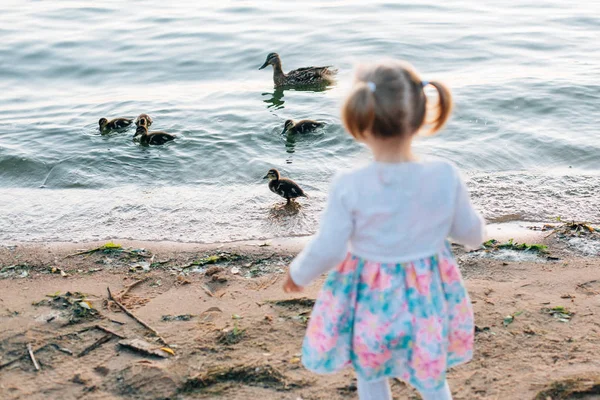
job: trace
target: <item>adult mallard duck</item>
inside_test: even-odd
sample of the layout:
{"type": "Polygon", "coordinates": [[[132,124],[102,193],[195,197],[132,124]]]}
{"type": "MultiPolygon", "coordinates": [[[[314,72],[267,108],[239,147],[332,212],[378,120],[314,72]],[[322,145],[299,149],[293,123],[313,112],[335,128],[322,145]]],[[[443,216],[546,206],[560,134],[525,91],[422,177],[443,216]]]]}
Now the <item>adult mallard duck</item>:
{"type": "Polygon", "coordinates": [[[259,69],[265,69],[269,64],[273,66],[274,73],[273,77],[274,83],[276,87],[285,86],[300,86],[323,85],[329,84],[334,82],[337,71],[329,66],[319,67],[307,67],[289,71],[287,74],[283,73],[281,59],[277,53],[269,53],[265,62],[259,69]]]}
{"type": "Polygon", "coordinates": [[[301,134],[313,131],[320,127],[324,126],[324,123],[312,120],[301,120],[296,122],[290,119],[285,121],[284,128],[282,134],[290,133],[293,134],[299,133],[301,134]]]}
{"type": "Polygon", "coordinates": [[[101,132],[106,132],[112,130],[116,130],[123,129],[127,127],[132,124],[133,120],[128,118],[116,118],[109,121],[105,118],[100,118],[99,123],[99,127],[101,132]]]}
{"type": "Polygon", "coordinates": [[[270,169],[267,174],[263,179],[268,179],[270,180],[268,185],[270,190],[274,193],[279,195],[287,200],[287,204],[290,204],[291,200],[300,197],[308,197],[300,187],[293,181],[287,178],[281,178],[278,169],[270,169]]]}
{"type": "Polygon", "coordinates": [[[144,118],[140,118],[138,122],[138,126],[134,135],[134,140],[138,139],[141,144],[148,145],[162,145],[166,143],[175,139],[176,137],[163,131],[148,132],[148,123],[144,118]]]}
{"type": "Polygon", "coordinates": [[[143,113],[138,116],[135,122],[136,126],[139,126],[140,120],[144,119],[147,124],[147,128],[151,126],[153,121],[151,117],[147,114],[145,114],[143,113]]]}

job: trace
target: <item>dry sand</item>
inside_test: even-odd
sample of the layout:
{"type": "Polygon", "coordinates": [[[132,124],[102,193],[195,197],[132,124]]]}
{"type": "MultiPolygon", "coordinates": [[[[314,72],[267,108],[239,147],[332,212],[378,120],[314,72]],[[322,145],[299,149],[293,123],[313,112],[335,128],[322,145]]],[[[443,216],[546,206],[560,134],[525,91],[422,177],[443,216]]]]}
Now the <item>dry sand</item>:
{"type": "MultiPolygon", "coordinates": [[[[101,252],[64,258],[78,249],[91,249],[104,243],[6,244],[0,250],[0,398],[5,399],[291,399],[356,399],[354,374],[349,370],[329,376],[317,376],[301,368],[299,353],[305,327],[322,279],[298,296],[285,295],[281,289],[285,268],[304,240],[282,240],[263,247],[258,243],[236,243],[210,246],[186,244],[115,241],[130,249],[146,248],[144,252],[101,252]],[[126,285],[143,280],[120,299],[125,306],[159,333],[169,346],[161,345],[153,334],[107,300],[107,286],[117,298],[126,285]],[[119,346],[120,338],[94,327],[98,325],[129,339],[143,339],[164,358],[142,354],[119,346]],[[26,350],[29,343],[41,368],[37,372],[26,350]],[[173,349],[174,356],[162,351],[160,347],[173,349]]],[[[600,399],[600,278],[599,257],[583,257],[568,244],[568,236],[553,235],[547,239],[553,259],[519,253],[496,253],[498,260],[456,251],[475,308],[477,329],[474,361],[449,371],[449,380],[455,399],[600,399]]],[[[395,381],[392,388],[396,399],[419,398],[410,387],[395,381]]]]}

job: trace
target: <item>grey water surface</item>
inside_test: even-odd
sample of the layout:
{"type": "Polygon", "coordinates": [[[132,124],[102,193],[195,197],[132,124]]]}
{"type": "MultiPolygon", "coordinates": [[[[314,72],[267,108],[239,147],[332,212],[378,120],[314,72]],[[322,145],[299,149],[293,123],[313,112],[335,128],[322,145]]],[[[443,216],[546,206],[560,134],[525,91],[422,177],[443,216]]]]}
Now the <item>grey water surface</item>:
{"type": "Polygon", "coordinates": [[[0,241],[78,241],[111,238],[212,242],[300,235],[314,233],[332,174],[367,161],[370,154],[345,133],[339,118],[340,105],[351,85],[352,69],[359,62],[391,57],[409,60],[426,80],[439,79],[451,86],[457,103],[454,117],[445,130],[435,137],[418,139],[416,147],[420,154],[452,159],[466,174],[476,205],[489,220],[516,219],[546,222],[558,216],[600,222],[600,15],[595,1],[350,1],[204,1],[200,2],[34,1],[3,1],[0,19],[0,241]],[[268,52],[279,52],[285,70],[312,65],[333,65],[339,69],[339,84],[322,91],[274,90],[270,69],[258,71],[268,52]],[[132,141],[133,129],[100,136],[97,123],[100,117],[135,116],[143,111],[155,118],[153,127],[179,136],[176,141],[161,147],[143,147],[132,141]],[[297,182],[311,195],[293,212],[281,208],[282,201],[269,191],[262,177],[273,166],[297,182]],[[290,139],[280,134],[285,119],[312,118],[326,122],[326,127],[312,134],[290,139]]]}

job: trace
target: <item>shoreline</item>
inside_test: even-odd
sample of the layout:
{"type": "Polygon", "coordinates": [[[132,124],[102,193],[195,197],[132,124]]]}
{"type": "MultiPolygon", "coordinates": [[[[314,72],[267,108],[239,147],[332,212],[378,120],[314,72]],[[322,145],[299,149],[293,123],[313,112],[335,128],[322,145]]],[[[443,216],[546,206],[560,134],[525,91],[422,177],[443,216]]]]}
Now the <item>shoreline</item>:
{"type": "MultiPolygon", "coordinates": [[[[114,240],[120,249],[73,255],[83,249],[93,250],[107,241],[79,243],[3,243],[0,248],[0,395],[1,399],[43,398],[58,393],[65,398],[209,399],[213,398],[283,400],[343,400],[357,395],[353,371],[348,369],[333,375],[315,375],[301,367],[301,345],[314,301],[324,280],[323,276],[299,294],[285,294],[281,287],[287,266],[309,237],[209,244],[114,240]],[[107,286],[123,305],[159,333],[173,353],[160,353],[163,346],[150,331],[119,310],[107,295],[107,286]],[[161,358],[125,349],[115,335],[146,342],[161,358]],[[41,369],[37,372],[27,355],[27,345],[31,345],[41,369]],[[82,299],[92,311],[81,309],[82,299]]],[[[488,225],[488,237],[503,241],[510,239],[546,244],[552,257],[501,249],[467,253],[456,246],[454,250],[475,312],[475,356],[471,362],[449,370],[448,379],[455,400],[514,398],[595,398],[594,385],[600,385],[600,348],[600,269],[600,254],[586,258],[569,247],[570,236],[560,233],[529,229],[518,224],[488,225]],[[522,253],[529,257],[513,257],[522,253]]],[[[415,398],[414,389],[394,380],[391,391],[397,398],[415,398]]],[[[600,232],[589,232],[588,239],[600,244],[600,232]]]]}
{"type": "MultiPolygon", "coordinates": [[[[58,247],[75,250],[83,246],[101,245],[107,242],[118,242],[126,247],[146,248],[155,248],[160,250],[203,251],[225,247],[253,248],[258,247],[267,243],[271,246],[292,251],[299,251],[314,235],[278,237],[263,239],[245,239],[233,241],[213,242],[193,242],[162,240],[141,240],[115,237],[102,240],[80,241],[36,241],[8,240],[0,241],[0,246],[21,246],[26,247],[45,246],[51,248],[58,247]]],[[[545,223],[522,221],[507,221],[498,223],[491,223],[486,225],[487,231],[486,240],[493,239],[504,241],[511,239],[517,241],[534,242],[538,240],[543,240],[545,235],[542,231],[529,229],[528,227],[542,227],[545,223]]]]}

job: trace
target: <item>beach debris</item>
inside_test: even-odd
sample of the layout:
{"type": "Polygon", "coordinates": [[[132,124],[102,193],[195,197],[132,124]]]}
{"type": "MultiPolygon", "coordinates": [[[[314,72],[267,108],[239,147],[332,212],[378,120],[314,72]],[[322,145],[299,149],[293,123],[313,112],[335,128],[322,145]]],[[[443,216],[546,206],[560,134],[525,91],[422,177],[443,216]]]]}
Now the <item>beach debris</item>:
{"type": "Polygon", "coordinates": [[[236,261],[242,258],[239,254],[223,252],[222,253],[214,254],[192,262],[181,268],[186,269],[192,267],[202,267],[206,265],[215,264],[225,262],[236,261]]]}
{"type": "Polygon", "coordinates": [[[174,350],[170,349],[172,348],[165,347],[161,347],[160,350],[161,350],[168,353],[169,354],[174,356],[175,354],[174,350]]]}
{"type": "MultiPolygon", "coordinates": [[[[586,222],[580,222],[572,221],[570,222],[566,222],[559,226],[554,228],[554,230],[549,234],[545,237],[548,237],[554,234],[559,234],[565,236],[585,236],[596,233],[600,233],[600,228],[593,227],[590,223],[586,222]]],[[[559,219],[559,223],[563,221],[559,219]]]]}
{"type": "Polygon", "coordinates": [[[315,300],[310,298],[302,297],[303,298],[298,298],[279,300],[270,300],[266,302],[277,306],[286,307],[291,307],[295,306],[304,307],[313,307],[315,303],[315,300]]]}
{"type": "Polygon", "coordinates": [[[59,273],[62,277],[66,277],[70,276],[61,268],[57,267],[54,266],[53,268],[52,266],[50,270],[52,274],[59,273]]]}
{"type": "Polygon", "coordinates": [[[75,324],[85,320],[92,320],[100,317],[99,312],[94,308],[89,300],[86,300],[86,295],[80,292],[67,292],[63,295],[58,292],[51,295],[46,295],[52,299],[50,300],[45,299],[32,304],[35,306],[49,306],[55,309],[62,310],[62,314],[68,322],[70,324],[75,324]]]}
{"type": "Polygon", "coordinates": [[[200,285],[201,289],[203,289],[204,292],[211,297],[214,297],[214,295],[212,291],[207,287],[204,285],[200,285]]]}
{"type": "Polygon", "coordinates": [[[232,267],[231,272],[230,270],[231,274],[236,275],[241,273],[239,272],[241,272],[239,267],[232,267]]]}
{"type": "Polygon", "coordinates": [[[240,329],[238,325],[237,320],[234,320],[234,326],[232,330],[227,328],[223,329],[217,338],[217,341],[222,344],[230,345],[239,343],[245,337],[246,329],[240,329]]]}
{"type": "Polygon", "coordinates": [[[289,363],[293,364],[297,364],[301,362],[301,358],[297,356],[293,357],[289,360],[289,363]]]}
{"type": "Polygon", "coordinates": [[[112,339],[113,338],[113,334],[106,334],[86,348],[77,355],[77,359],[78,358],[82,357],[101,346],[102,344],[106,343],[112,339]]]}
{"type": "Polygon", "coordinates": [[[111,300],[126,314],[135,320],[141,325],[151,332],[162,344],[168,346],[168,344],[160,335],[156,330],[136,316],[130,311],[122,304],[118,300],[114,298],[109,287],[107,287],[108,296],[109,300],[111,300]]]}
{"type": "Polygon", "coordinates": [[[160,348],[149,343],[143,340],[135,338],[137,339],[122,340],[117,343],[121,346],[138,352],[146,355],[159,357],[162,358],[167,358],[169,354],[174,355],[174,352],[169,348],[160,348]]]}
{"type": "Polygon", "coordinates": [[[300,387],[305,386],[305,382],[301,381],[295,382],[290,381],[283,373],[271,365],[266,364],[262,365],[252,364],[238,364],[212,367],[197,375],[189,378],[180,389],[181,392],[190,392],[198,389],[202,389],[223,382],[235,382],[251,386],[257,386],[270,388],[274,388],[280,390],[288,390],[293,387],[300,387]]]}
{"type": "Polygon", "coordinates": [[[491,328],[487,326],[481,327],[477,325],[475,325],[474,330],[475,333],[479,333],[488,332],[492,329],[491,328]]]}
{"type": "Polygon", "coordinates": [[[100,330],[108,334],[110,334],[118,338],[122,339],[126,339],[126,337],[100,325],[94,325],[93,329],[94,328],[100,330]]]}
{"type": "Polygon", "coordinates": [[[534,400],[545,400],[549,399],[556,400],[566,400],[579,398],[583,399],[587,398],[591,399],[600,394],[600,375],[596,374],[591,375],[573,376],[563,380],[553,382],[548,385],[535,396],[534,400]]]}
{"type": "Polygon", "coordinates": [[[27,350],[30,358],[36,370],[38,371],[40,370],[40,366],[37,361],[34,354],[31,343],[28,343],[27,346],[27,350]]]}
{"type": "Polygon", "coordinates": [[[184,285],[191,284],[192,282],[192,281],[188,279],[181,275],[178,275],[175,283],[179,285],[184,285]]]}
{"type": "Polygon", "coordinates": [[[70,350],[66,348],[62,347],[55,343],[50,343],[50,346],[54,347],[57,350],[61,352],[72,356],[73,354],[74,353],[70,350]]]}
{"type": "Polygon", "coordinates": [[[141,262],[131,265],[129,269],[131,273],[132,272],[136,272],[142,270],[140,271],[146,272],[150,271],[150,269],[151,263],[149,262],[143,261],[145,262],[141,262]]]}
{"type": "Polygon", "coordinates": [[[548,246],[541,244],[536,244],[518,243],[511,239],[504,243],[499,242],[495,239],[491,239],[483,243],[483,245],[486,251],[503,250],[513,250],[518,251],[531,252],[543,254],[548,252],[548,246]]]}
{"type": "Polygon", "coordinates": [[[584,292],[584,294],[589,295],[595,295],[600,294],[600,280],[593,280],[582,283],[576,285],[576,289],[584,292]],[[595,288],[593,287],[597,287],[597,291],[595,288]]]}
{"type": "Polygon", "coordinates": [[[563,306],[554,306],[556,307],[548,308],[542,308],[542,312],[543,312],[550,315],[556,319],[561,322],[565,322],[566,323],[570,321],[571,319],[575,314],[575,313],[570,311],[566,308],[563,306]]]}
{"type": "Polygon", "coordinates": [[[215,274],[211,276],[211,280],[214,282],[219,283],[225,283],[229,280],[227,278],[220,275],[215,274]]]}
{"type": "Polygon", "coordinates": [[[150,278],[148,277],[134,282],[126,286],[125,287],[122,291],[117,294],[119,300],[122,300],[125,295],[131,290],[135,287],[149,280],[150,278]]]}
{"type": "Polygon", "coordinates": [[[187,314],[184,314],[175,316],[169,315],[162,315],[161,320],[166,322],[175,321],[190,321],[194,316],[195,315],[187,314]]]}
{"type": "Polygon", "coordinates": [[[111,241],[101,246],[88,250],[84,250],[68,255],[64,258],[68,258],[81,255],[87,255],[95,253],[100,252],[108,254],[113,253],[123,253],[139,257],[149,258],[153,258],[155,255],[146,254],[146,249],[124,249],[121,244],[117,244],[111,241]]]}
{"type": "Polygon", "coordinates": [[[503,325],[506,327],[512,323],[513,321],[514,323],[515,318],[523,313],[523,311],[518,311],[514,313],[505,317],[503,321],[503,325]]]}

